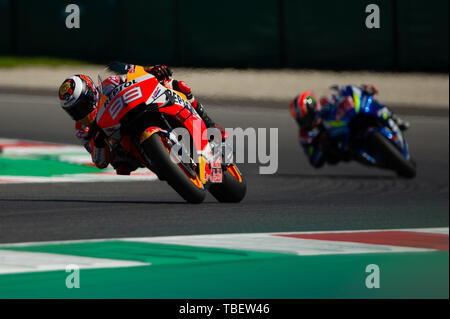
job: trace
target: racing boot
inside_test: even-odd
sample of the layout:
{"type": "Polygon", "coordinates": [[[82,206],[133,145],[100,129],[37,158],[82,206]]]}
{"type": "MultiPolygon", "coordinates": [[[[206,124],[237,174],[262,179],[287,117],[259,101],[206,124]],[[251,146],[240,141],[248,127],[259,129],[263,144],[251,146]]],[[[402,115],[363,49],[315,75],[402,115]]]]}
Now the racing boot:
{"type": "Polygon", "coordinates": [[[114,168],[115,168],[117,176],[118,175],[130,175],[132,171],[132,168],[126,163],[119,163],[121,164],[116,164],[114,168]]]}
{"type": "Polygon", "coordinates": [[[209,117],[204,108],[200,103],[196,101],[196,110],[198,114],[202,119],[204,121],[207,128],[217,128],[221,133],[222,137],[222,141],[224,141],[228,138],[228,134],[227,133],[223,128],[218,125],[209,117]]]}
{"type": "Polygon", "coordinates": [[[129,154],[126,150],[121,147],[120,144],[115,144],[111,153],[112,157],[111,164],[116,171],[116,175],[129,175],[138,168],[142,166],[140,162],[129,154]]]}
{"type": "Polygon", "coordinates": [[[208,116],[203,106],[197,101],[193,95],[190,87],[184,81],[180,81],[173,79],[171,84],[174,89],[183,93],[191,104],[195,109],[204,122],[207,128],[215,128],[219,129],[222,135],[222,141],[226,140],[228,137],[227,133],[208,116]]]}

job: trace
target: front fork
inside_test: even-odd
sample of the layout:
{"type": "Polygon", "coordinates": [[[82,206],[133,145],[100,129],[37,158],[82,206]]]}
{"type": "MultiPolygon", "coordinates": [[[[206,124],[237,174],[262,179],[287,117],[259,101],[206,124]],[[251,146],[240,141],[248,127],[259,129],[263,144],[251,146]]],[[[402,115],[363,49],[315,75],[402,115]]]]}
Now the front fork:
{"type": "Polygon", "coordinates": [[[206,180],[212,183],[221,183],[223,180],[223,175],[225,171],[233,167],[233,151],[231,143],[227,140],[223,141],[216,141],[214,140],[209,142],[210,147],[212,153],[205,167],[205,180],[206,180]]]}

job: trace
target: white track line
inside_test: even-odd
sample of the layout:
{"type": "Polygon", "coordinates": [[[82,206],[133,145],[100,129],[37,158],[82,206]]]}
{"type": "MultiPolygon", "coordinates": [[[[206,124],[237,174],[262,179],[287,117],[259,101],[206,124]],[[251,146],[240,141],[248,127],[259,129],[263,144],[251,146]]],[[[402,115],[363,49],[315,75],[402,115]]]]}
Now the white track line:
{"type": "Polygon", "coordinates": [[[245,234],[241,235],[234,235],[186,236],[163,237],[157,238],[138,238],[122,239],[126,241],[180,245],[185,245],[198,247],[219,248],[280,253],[293,254],[305,256],[319,255],[340,254],[382,253],[403,252],[411,252],[430,251],[430,249],[406,247],[339,241],[308,239],[292,238],[277,236],[270,234],[245,234]]]}
{"type": "Polygon", "coordinates": [[[146,263],[134,261],[118,260],[102,258],[96,258],[65,255],[50,253],[25,252],[21,251],[16,251],[0,250],[0,274],[22,273],[31,272],[53,271],[58,270],[66,270],[67,265],[76,265],[81,269],[110,268],[116,268],[142,266],[147,266],[152,264],[146,263]]]}

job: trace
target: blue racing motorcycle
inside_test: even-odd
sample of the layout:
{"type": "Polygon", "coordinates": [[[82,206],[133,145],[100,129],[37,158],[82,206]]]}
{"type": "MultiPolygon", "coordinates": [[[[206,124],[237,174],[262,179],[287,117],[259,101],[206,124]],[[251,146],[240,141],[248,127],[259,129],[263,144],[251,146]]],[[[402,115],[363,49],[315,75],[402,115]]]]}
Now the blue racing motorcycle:
{"type": "Polygon", "coordinates": [[[409,154],[408,145],[402,131],[394,119],[392,113],[386,106],[379,103],[373,96],[355,86],[339,87],[331,87],[340,91],[342,96],[350,96],[353,100],[352,105],[340,105],[323,114],[321,125],[326,133],[330,144],[328,145],[329,153],[336,156],[330,156],[331,161],[335,158],[346,161],[355,160],[365,165],[378,167],[395,171],[400,177],[413,178],[416,174],[416,164],[409,154]]]}

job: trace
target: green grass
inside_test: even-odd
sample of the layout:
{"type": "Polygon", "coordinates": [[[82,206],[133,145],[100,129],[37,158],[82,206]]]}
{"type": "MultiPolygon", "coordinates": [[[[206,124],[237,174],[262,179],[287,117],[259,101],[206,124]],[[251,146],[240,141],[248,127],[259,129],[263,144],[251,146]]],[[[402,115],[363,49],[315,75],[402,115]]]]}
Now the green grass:
{"type": "Polygon", "coordinates": [[[66,59],[50,57],[26,57],[4,56],[0,56],[0,68],[7,68],[23,66],[53,66],[76,65],[82,65],[89,64],[89,62],[79,60],[71,59],[66,59]]]}

